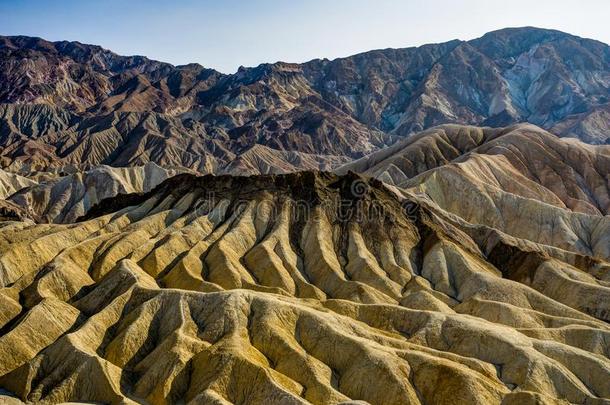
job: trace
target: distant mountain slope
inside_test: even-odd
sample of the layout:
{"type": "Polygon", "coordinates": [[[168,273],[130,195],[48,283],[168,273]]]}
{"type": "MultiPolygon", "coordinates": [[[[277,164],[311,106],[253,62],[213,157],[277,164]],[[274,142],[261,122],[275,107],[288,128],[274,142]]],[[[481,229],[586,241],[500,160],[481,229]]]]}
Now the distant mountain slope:
{"type": "Polygon", "coordinates": [[[607,105],[610,94],[610,48],[606,44],[573,36],[556,31],[531,28],[518,28],[491,32],[478,39],[465,42],[455,41],[443,44],[398,50],[375,51],[333,61],[312,62],[303,66],[307,72],[315,65],[321,74],[313,75],[323,93],[367,124],[403,135],[446,122],[501,125],[522,121],[527,121],[548,128],[572,114],[590,112],[597,106],[607,105]]]}
{"type": "Polygon", "coordinates": [[[11,173],[0,170],[0,199],[4,199],[19,190],[26,187],[31,186],[36,184],[36,182],[30,179],[11,173]]]}
{"type": "MultiPolygon", "coordinates": [[[[507,192],[575,211],[598,215],[610,214],[610,146],[603,145],[593,146],[571,139],[561,139],[531,124],[521,124],[504,128],[484,128],[449,124],[435,127],[413,136],[390,147],[340,167],[337,171],[342,174],[350,170],[379,178],[387,183],[402,187],[419,187],[432,179],[440,180],[454,172],[460,172],[460,176],[467,176],[475,182],[470,188],[478,190],[485,184],[507,192]]],[[[445,190],[447,196],[464,194],[467,190],[458,190],[458,185],[447,178],[442,187],[456,187],[453,191],[445,190]]],[[[423,192],[432,190],[424,187],[423,192]]]]}
{"type": "MultiPolygon", "coordinates": [[[[235,139],[226,133],[208,133],[202,123],[190,120],[183,120],[170,115],[151,112],[114,112],[103,115],[84,116],[46,105],[6,105],[0,105],[0,161],[7,170],[27,175],[33,171],[67,167],[78,170],[87,170],[101,164],[119,167],[138,166],[153,162],[165,167],[181,167],[204,173],[231,172],[238,166],[236,159],[243,161],[255,159],[260,163],[243,165],[244,174],[277,173],[299,169],[327,169],[350,160],[348,155],[358,147],[350,136],[359,136],[362,141],[358,156],[377,149],[369,143],[370,133],[363,125],[348,117],[348,124],[334,122],[342,127],[320,135],[325,140],[321,144],[320,139],[300,140],[298,131],[286,134],[287,147],[280,149],[264,146],[248,135],[235,139]],[[255,157],[251,156],[257,149],[270,151],[255,157]],[[302,147],[293,147],[296,142],[301,142],[302,147]]],[[[378,132],[379,145],[384,145],[384,134],[378,132]]],[[[269,136],[269,143],[276,144],[282,140],[269,136]]]]}
{"type": "Polygon", "coordinates": [[[22,208],[27,215],[38,222],[49,223],[70,223],[75,221],[86,213],[89,209],[107,198],[114,197],[120,194],[138,193],[147,192],[168,178],[185,171],[182,169],[168,169],[162,168],[153,163],[149,163],[143,166],[136,166],[125,168],[116,168],[105,166],[99,166],[91,170],[78,173],[71,174],[24,187],[8,197],[7,201],[22,208]]]}
{"type": "MultiPolygon", "coordinates": [[[[531,124],[521,124],[505,128],[481,128],[468,126],[442,125],[417,134],[386,149],[341,167],[337,172],[345,173],[350,170],[376,177],[384,182],[398,186],[404,195],[416,195],[466,222],[493,229],[520,239],[556,247],[561,251],[610,258],[609,243],[596,238],[610,233],[610,146],[602,145],[592,146],[573,139],[561,139],[531,124]]],[[[491,236],[485,231],[479,236],[487,240],[491,236]]]]}
{"type": "Polygon", "coordinates": [[[180,74],[196,77],[200,83],[220,73],[195,65],[176,68],[169,64],[156,61],[140,56],[120,56],[98,46],[65,41],[51,42],[38,38],[17,36],[15,37],[0,37],[0,101],[6,103],[42,103],[77,111],[83,111],[89,109],[143,111],[147,110],[158,111],[167,109],[180,90],[180,74]],[[166,86],[168,79],[177,86],[166,86]],[[151,83],[157,83],[159,88],[152,88],[151,83]]]}
{"type": "Polygon", "coordinates": [[[38,38],[0,37],[0,103],[6,104],[0,124],[0,145],[6,166],[13,161],[27,159],[86,161],[90,158],[78,154],[99,125],[110,140],[101,143],[108,156],[92,144],[91,164],[136,165],[151,160],[159,164],[177,164],[207,172],[223,166],[214,160],[237,156],[258,144],[280,151],[317,155],[316,159],[359,158],[410,134],[444,123],[501,126],[526,121],[551,130],[557,135],[577,137],[589,143],[606,144],[610,135],[610,48],[606,44],[556,31],[533,28],[514,28],[494,31],[472,41],[452,41],[413,48],[377,50],[335,60],[315,60],[302,64],[283,63],[265,64],[226,75],[198,65],[175,66],[138,56],[122,57],[99,47],[72,42],[49,42],[38,38]],[[160,137],[142,134],[150,129],[120,124],[115,117],[129,117],[138,123],[145,117],[164,122],[160,137]],[[36,109],[26,113],[16,112],[24,104],[46,104],[54,110],[36,109]],[[129,152],[109,153],[115,146],[128,138],[129,152]],[[43,114],[34,129],[29,122],[15,117],[43,114]],[[32,137],[41,141],[28,144],[32,137]]]}

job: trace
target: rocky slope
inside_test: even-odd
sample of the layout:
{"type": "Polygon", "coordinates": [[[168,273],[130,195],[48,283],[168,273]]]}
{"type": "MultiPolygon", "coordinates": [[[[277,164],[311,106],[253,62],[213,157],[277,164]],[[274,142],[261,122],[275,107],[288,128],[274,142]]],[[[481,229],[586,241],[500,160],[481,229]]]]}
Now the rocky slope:
{"type": "MultiPolygon", "coordinates": [[[[610,146],[593,146],[571,139],[561,139],[548,132],[530,124],[520,124],[504,128],[482,128],[470,126],[444,125],[422,132],[383,150],[342,166],[337,171],[342,174],[350,170],[376,177],[387,183],[409,189],[416,188],[423,193],[442,192],[446,197],[455,196],[464,197],[465,193],[500,192],[535,200],[561,208],[594,215],[606,215],[610,213],[610,187],[608,182],[610,170],[610,146]],[[452,182],[460,177],[462,183],[452,182]]],[[[434,199],[437,204],[444,205],[440,199],[434,199]]]]}
{"type": "Polygon", "coordinates": [[[26,187],[32,186],[36,184],[36,182],[25,177],[19,175],[4,171],[0,170],[0,199],[5,199],[5,198],[26,187]]]}
{"type": "MultiPolygon", "coordinates": [[[[497,129],[452,125],[439,126],[414,135],[390,147],[338,168],[337,173],[345,173],[350,170],[379,178],[384,182],[411,190],[432,199],[436,204],[468,220],[498,227],[505,221],[493,213],[501,212],[498,206],[516,198],[525,203],[549,205],[590,215],[608,214],[610,209],[608,182],[610,146],[591,146],[575,141],[563,140],[533,125],[522,124],[497,129]]],[[[121,193],[146,191],[170,175],[177,173],[177,169],[165,170],[149,162],[145,171],[143,166],[122,169],[104,166],[79,174],[73,166],[63,167],[74,174],[56,173],[52,175],[65,177],[48,179],[48,174],[38,173],[41,185],[23,190],[9,199],[30,212],[32,218],[49,222],[72,222],[100,200],[121,193]]],[[[308,154],[280,151],[259,144],[215,170],[225,174],[294,172],[302,167],[320,167],[329,169],[346,161],[338,157],[330,161],[308,154]]],[[[19,170],[30,171],[32,166],[23,164],[19,170]]],[[[6,173],[11,178],[27,179],[6,173]]]]}
{"type": "Polygon", "coordinates": [[[342,173],[352,170],[376,177],[430,201],[445,210],[470,223],[481,224],[519,238],[555,246],[567,251],[607,258],[610,251],[606,241],[598,243],[592,235],[609,235],[610,191],[610,147],[588,145],[574,140],[560,139],[532,125],[521,124],[516,126],[497,129],[450,125],[437,127],[416,135],[387,149],[346,165],[337,171],[342,173]]]}
{"type": "Polygon", "coordinates": [[[7,201],[22,208],[28,217],[38,222],[55,223],[72,223],[82,216],[92,207],[98,204],[103,200],[121,194],[140,193],[149,191],[168,178],[185,171],[181,169],[164,169],[151,162],[145,165],[123,168],[117,168],[106,166],[100,166],[88,171],[74,173],[48,180],[22,188],[8,197],[7,201]]]}
{"type": "MultiPolygon", "coordinates": [[[[91,108],[104,109],[99,104],[111,105],[120,111],[123,106],[129,110],[146,108],[153,110],[163,98],[162,94],[155,94],[154,90],[145,90],[137,93],[138,84],[155,82],[171,73],[175,76],[180,70],[169,64],[151,60],[141,56],[123,57],[97,46],[65,41],[51,42],[38,38],[17,36],[15,37],[0,37],[0,101],[7,103],[25,104],[30,103],[51,105],[76,111],[83,111],[91,108]],[[147,104],[143,101],[151,101],[155,104],[147,104]]],[[[185,71],[205,74],[193,66],[191,70],[184,66],[185,71]]]]}
{"type": "Polygon", "coordinates": [[[362,157],[413,133],[443,123],[500,126],[526,121],[551,130],[558,135],[576,137],[593,144],[606,144],[610,132],[608,114],[610,95],[610,48],[606,44],[556,31],[531,28],[497,30],[472,41],[452,41],[413,48],[379,50],[334,60],[315,60],[302,64],[281,63],[265,64],[227,75],[196,65],[174,66],[137,56],[124,58],[99,47],[72,42],[49,42],[38,38],[0,37],[0,104],[0,144],[3,167],[26,164],[54,166],[69,164],[141,165],[151,161],[161,165],[179,165],[205,173],[218,171],[238,156],[260,146],[277,151],[262,167],[271,166],[280,158],[279,166],[293,166],[283,155],[304,154],[297,169],[323,169],[337,161],[362,157]]]}
{"type": "MultiPolygon", "coordinates": [[[[228,133],[208,133],[203,124],[190,120],[184,120],[164,114],[131,112],[123,113],[116,112],[84,119],[67,111],[48,106],[31,105],[0,105],[0,162],[5,170],[28,176],[37,171],[81,171],[90,169],[102,164],[117,167],[140,166],[152,162],[165,167],[179,167],[205,173],[221,173],[244,169],[241,173],[258,174],[269,172],[280,173],[297,169],[327,169],[350,160],[346,151],[353,146],[348,140],[335,145],[333,140],[327,139],[322,153],[318,153],[312,142],[300,152],[289,147],[277,149],[256,143],[256,139],[247,137],[234,141],[228,133]]],[[[360,154],[377,149],[366,141],[360,154]]],[[[296,131],[286,136],[296,142],[302,134],[296,131]]],[[[380,135],[379,147],[384,144],[385,135],[380,135]]],[[[362,136],[368,138],[369,131],[362,130],[362,136]]]]}
{"type": "MultiPolygon", "coordinates": [[[[468,223],[417,194],[388,188],[378,181],[351,174],[340,176],[307,172],[280,176],[230,177],[178,175],[148,193],[116,197],[91,209],[84,221],[70,225],[36,225],[25,222],[4,222],[0,230],[0,298],[3,302],[0,343],[0,387],[31,403],[94,401],[109,403],[335,403],[357,400],[372,404],[573,403],[610,403],[610,307],[608,233],[589,229],[588,241],[600,248],[589,254],[567,250],[547,239],[555,230],[543,227],[529,241],[480,224],[468,223]]],[[[577,219],[584,215],[563,209],[566,217],[577,219]]]]}

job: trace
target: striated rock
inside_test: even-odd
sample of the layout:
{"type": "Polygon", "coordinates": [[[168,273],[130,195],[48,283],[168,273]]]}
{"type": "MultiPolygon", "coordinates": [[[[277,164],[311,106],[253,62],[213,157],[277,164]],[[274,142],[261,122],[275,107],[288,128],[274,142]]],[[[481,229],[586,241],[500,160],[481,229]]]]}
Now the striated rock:
{"type": "MultiPolygon", "coordinates": [[[[250,177],[177,175],[147,193],[116,197],[95,207],[82,222],[69,225],[6,223],[0,229],[0,295],[7,302],[0,342],[0,387],[28,403],[57,403],[75,401],[114,403],[368,403],[372,404],[445,403],[604,403],[610,401],[610,326],[607,257],[565,251],[551,245],[522,239],[481,224],[472,224],[408,190],[388,188],[379,181],[351,173],[341,176],[325,173],[302,173],[250,177]],[[30,327],[51,308],[56,308],[54,327],[32,333],[30,327]]],[[[567,218],[586,215],[563,209],[567,218]]]]}
{"type": "Polygon", "coordinates": [[[121,194],[140,193],[149,191],[163,181],[175,174],[186,171],[182,169],[164,169],[153,163],[148,163],[147,165],[124,168],[117,168],[102,166],[80,173],[71,174],[22,189],[8,198],[8,202],[18,205],[33,218],[40,222],[71,223],[83,215],[93,206],[105,199],[121,194]]]}
{"type": "Polygon", "coordinates": [[[534,126],[522,125],[501,129],[454,126],[437,127],[345,166],[337,171],[356,170],[404,188],[407,194],[414,193],[468,223],[480,225],[521,239],[557,249],[553,254],[566,261],[566,252],[609,259],[610,255],[609,189],[610,149],[606,146],[590,146],[574,140],[562,140],[534,126]]]}
{"type": "Polygon", "coordinates": [[[593,144],[608,144],[608,99],[610,84],[610,49],[607,44],[552,30],[528,27],[498,30],[471,41],[456,40],[413,48],[377,50],[334,60],[315,60],[301,64],[284,63],[264,64],[226,75],[196,64],[174,66],[139,56],[123,57],[97,46],[71,42],[49,42],[39,38],[0,36],[0,164],[14,172],[26,168],[37,170],[73,166],[81,170],[101,164],[116,166],[143,165],[151,161],[163,166],[179,166],[205,173],[231,172],[233,161],[245,155],[237,165],[256,174],[266,173],[277,164],[278,170],[319,170],[367,155],[408,136],[440,124],[451,123],[500,127],[522,122],[530,122],[563,137],[574,137],[593,144]]]}
{"type": "Polygon", "coordinates": [[[568,116],[565,120],[560,122],[549,130],[554,133],[561,134],[566,137],[572,137],[577,138],[585,142],[593,144],[610,144],[608,136],[608,122],[610,122],[610,104],[606,104],[589,112],[568,116]]]}
{"type": "MultiPolygon", "coordinates": [[[[369,140],[370,131],[349,118],[347,122],[329,132],[332,137],[328,138],[319,130],[315,131],[325,139],[309,142],[299,147],[301,132],[295,129],[283,139],[273,137],[271,133],[260,139],[246,134],[240,139],[232,140],[232,135],[218,129],[207,129],[203,124],[189,120],[184,121],[164,114],[150,113],[115,113],[87,118],[43,105],[1,105],[0,110],[0,127],[8,128],[7,138],[0,138],[3,147],[0,151],[0,163],[9,171],[30,177],[38,172],[51,173],[71,173],[92,169],[101,164],[117,167],[140,166],[152,162],[162,166],[183,168],[203,173],[236,172],[252,174],[287,172],[297,169],[326,169],[350,161],[349,155],[360,156],[390,142],[391,137],[376,131],[378,139],[374,146],[369,140]],[[356,147],[352,135],[359,137],[360,146],[356,147]],[[358,127],[352,132],[353,124],[358,127]],[[273,147],[263,146],[273,143],[273,147]]],[[[304,118],[300,124],[307,125],[308,118],[304,118]]],[[[330,129],[325,123],[323,131],[330,129]]]]}
{"type": "Polygon", "coordinates": [[[0,199],[4,199],[9,196],[22,189],[36,184],[36,182],[25,177],[12,173],[0,170],[0,199]]]}
{"type": "Polygon", "coordinates": [[[295,172],[304,169],[312,170],[317,169],[328,171],[349,161],[349,159],[343,156],[324,156],[291,151],[281,151],[260,145],[255,145],[222,168],[218,173],[239,175],[248,174],[275,174],[295,172]]]}

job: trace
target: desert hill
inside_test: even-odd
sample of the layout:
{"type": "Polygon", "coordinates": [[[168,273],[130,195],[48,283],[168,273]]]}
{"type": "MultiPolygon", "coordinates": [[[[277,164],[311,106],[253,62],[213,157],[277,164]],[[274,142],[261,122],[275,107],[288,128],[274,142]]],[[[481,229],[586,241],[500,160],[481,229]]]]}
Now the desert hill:
{"type": "Polygon", "coordinates": [[[432,128],[395,144],[390,147],[338,168],[337,172],[344,173],[350,170],[378,178],[387,183],[406,188],[417,187],[434,190],[426,184],[441,183],[440,187],[454,187],[440,191],[447,196],[472,190],[494,189],[537,200],[563,208],[585,213],[607,215],[610,211],[608,172],[610,168],[610,146],[593,146],[570,139],[562,139],[533,125],[520,124],[504,128],[483,128],[471,126],[445,125],[432,128]],[[471,185],[452,183],[450,178],[467,178],[471,185]]]}
{"type": "Polygon", "coordinates": [[[149,191],[166,179],[184,171],[183,169],[168,169],[160,167],[153,163],[149,163],[143,166],[135,166],[123,168],[118,168],[106,166],[99,166],[91,170],[69,174],[23,187],[10,195],[6,200],[21,207],[27,213],[28,217],[38,222],[51,223],[72,223],[85,214],[91,208],[105,199],[122,194],[139,193],[149,191]]]}
{"type": "MultiPolygon", "coordinates": [[[[0,294],[3,300],[0,387],[36,404],[72,401],[175,403],[332,403],[358,399],[373,404],[434,403],[571,403],[605,403],[610,397],[607,382],[610,376],[608,254],[592,256],[548,244],[544,233],[527,241],[480,224],[469,223],[410,192],[390,189],[378,181],[352,174],[342,175],[311,173],[249,177],[177,175],[147,193],[115,197],[92,209],[83,221],[70,225],[39,225],[6,221],[0,229],[0,294]],[[43,320],[47,326],[43,332],[37,328],[43,320]]],[[[607,247],[609,232],[589,236],[607,247]]],[[[567,217],[584,215],[564,209],[567,217]]]]}

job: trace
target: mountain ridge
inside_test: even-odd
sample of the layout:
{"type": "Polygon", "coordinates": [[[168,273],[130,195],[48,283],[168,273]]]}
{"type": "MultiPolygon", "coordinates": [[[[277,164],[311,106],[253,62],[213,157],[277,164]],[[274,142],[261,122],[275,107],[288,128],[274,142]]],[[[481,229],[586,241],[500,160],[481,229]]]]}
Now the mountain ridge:
{"type": "MultiPolygon", "coordinates": [[[[566,35],[578,40],[591,41],[596,42],[601,45],[609,45],[604,42],[593,38],[580,36],[556,29],[533,26],[516,26],[512,27],[505,27],[490,31],[480,36],[467,40],[456,38],[445,41],[424,43],[425,44],[402,47],[395,47],[377,48],[354,53],[347,56],[314,58],[303,62],[292,62],[281,60],[274,62],[263,62],[256,66],[247,66],[241,65],[236,71],[251,69],[265,65],[284,64],[300,65],[317,62],[330,62],[362,56],[370,53],[405,50],[448,44],[454,42],[460,43],[481,40],[486,36],[499,34],[513,31],[534,32],[546,32],[552,35],[566,35]]],[[[0,40],[6,45],[16,39],[23,41],[36,42],[40,42],[52,44],[71,44],[75,46],[89,47],[98,49],[104,52],[108,52],[122,58],[141,58],[153,62],[178,68],[192,66],[205,68],[205,66],[198,62],[192,62],[185,64],[174,64],[150,58],[140,54],[124,55],[118,54],[111,50],[100,45],[82,42],[75,40],[48,40],[42,37],[23,35],[0,35],[0,40]]],[[[223,75],[231,75],[235,73],[222,72],[212,68],[206,68],[215,71],[223,75]]]]}
{"type": "Polygon", "coordinates": [[[24,38],[0,39],[0,248],[0,402],[14,405],[76,403],[143,404],[385,404],[610,405],[610,130],[610,47],[553,30],[519,28],[495,31],[473,41],[453,41],[410,48],[373,51],[335,60],[265,64],[226,75],[196,64],[174,66],[142,57],[123,57],[97,46],[24,38]]]}
{"type": "MultiPolygon", "coordinates": [[[[526,121],[553,131],[558,135],[576,137],[593,144],[609,143],[610,85],[610,47],[603,43],[552,30],[533,28],[510,28],[491,32],[471,41],[456,40],[407,48],[375,50],[333,60],[316,59],[300,64],[278,62],[240,69],[232,74],[223,74],[196,64],[174,66],[142,57],[122,57],[100,47],[66,42],[52,42],[24,37],[14,37],[1,39],[0,102],[15,109],[35,104],[46,104],[58,109],[59,115],[70,115],[73,124],[86,126],[115,113],[150,114],[156,120],[167,116],[192,133],[187,137],[215,145],[211,154],[217,158],[220,148],[238,155],[258,144],[283,152],[305,153],[310,155],[358,158],[427,128],[446,123],[486,126],[503,126],[526,121]]],[[[29,128],[17,122],[0,124],[0,148],[11,151],[8,160],[28,159],[29,128]]],[[[214,170],[215,164],[198,163],[203,172],[214,170]]],[[[143,164],[142,160],[126,160],[116,164],[143,164]]],[[[182,163],[193,169],[192,159],[185,156],[182,163]]],[[[52,113],[48,118],[55,127],[61,125],[52,113]]],[[[50,140],[49,147],[56,150],[63,147],[50,140]]],[[[157,151],[157,164],[165,163],[157,151]]],[[[147,149],[146,155],[156,153],[147,149]]]]}
{"type": "MultiPolygon", "coordinates": [[[[416,195],[396,193],[379,181],[351,173],[342,176],[328,173],[301,172],[288,174],[245,177],[182,174],[169,179],[144,195],[118,196],[84,221],[68,225],[4,222],[0,228],[0,298],[4,307],[0,340],[0,386],[28,403],[56,403],[79,401],[114,403],[261,403],[320,404],[359,401],[373,404],[437,403],[442,404],[503,403],[607,403],[610,393],[606,382],[610,376],[608,258],[565,251],[545,242],[549,229],[529,241],[459,219],[416,195]],[[44,333],[32,333],[42,321],[47,326],[44,333]]],[[[608,233],[594,235],[607,245],[608,233]]],[[[576,219],[583,214],[565,212],[576,219]]]]}

